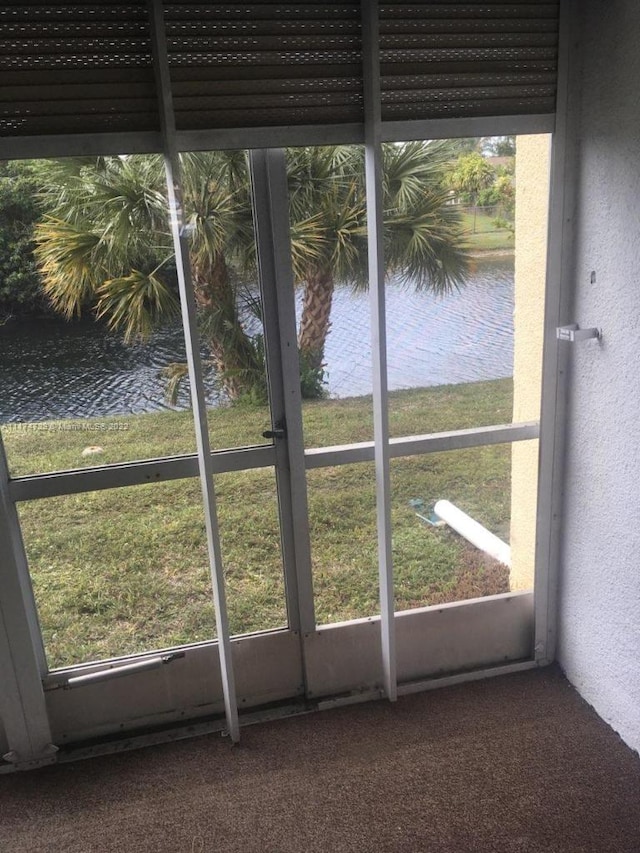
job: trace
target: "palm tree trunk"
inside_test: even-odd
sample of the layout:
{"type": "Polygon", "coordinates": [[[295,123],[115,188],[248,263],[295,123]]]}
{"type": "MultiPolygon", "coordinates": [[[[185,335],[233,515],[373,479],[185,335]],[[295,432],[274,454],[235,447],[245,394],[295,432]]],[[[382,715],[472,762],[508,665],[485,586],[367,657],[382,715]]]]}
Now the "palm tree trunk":
{"type": "Polygon", "coordinates": [[[227,349],[214,339],[210,338],[207,341],[207,345],[210,351],[211,359],[216,376],[220,383],[222,390],[227,398],[232,401],[238,400],[244,390],[240,380],[231,367],[229,353],[227,349]]]}
{"type": "Polygon", "coordinates": [[[334,280],[330,271],[321,270],[307,276],[304,292],[303,307],[298,338],[298,344],[302,361],[307,368],[318,370],[323,366],[324,352],[326,340],[330,327],[330,320],[334,287],[334,280]]]}
{"type": "Polygon", "coordinates": [[[256,375],[262,368],[256,362],[255,351],[239,320],[235,295],[224,256],[218,255],[204,267],[200,265],[193,270],[194,292],[197,306],[202,313],[206,334],[205,340],[209,348],[214,369],[223,391],[230,400],[235,401],[263,378],[256,375]]]}

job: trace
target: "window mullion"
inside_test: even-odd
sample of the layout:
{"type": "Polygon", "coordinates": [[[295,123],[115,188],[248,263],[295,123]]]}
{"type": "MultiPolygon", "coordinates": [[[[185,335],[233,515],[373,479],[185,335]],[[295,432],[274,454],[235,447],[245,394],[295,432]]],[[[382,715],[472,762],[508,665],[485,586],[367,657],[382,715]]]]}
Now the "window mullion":
{"type": "Polygon", "coordinates": [[[46,662],[28,573],[27,562],[16,508],[8,493],[9,474],[4,447],[0,436],[0,539],[4,544],[0,561],[0,682],[0,717],[9,749],[3,759],[16,767],[36,766],[55,761],[56,748],[53,744],[41,677],[46,673],[46,662]]]}
{"type": "Polygon", "coordinates": [[[239,739],[239,725],[235,683],[217,514],[213,464],[209,436],[201,357],[188,244],[183,228],[180,164],[175,139],[175,119],[172,100],[162,2],[158,0],[151,0],[152,34],[154,57],[167,179],[170,218],[180,296],[193,413],[212,583],[225,710],[229,736],[236,743],[239,739]]]}
{"type": "Polygon", "coordinates": [[[385,276],[383,234],[382,167],[380,83],[380,73],[378,39],[378,3],[374,0],[362,3],[364,113],[365,117],[365,163],[369,276],[372,346],[374,437],[374,457],[375,461],[380,603],[381,611],[381,644],[384,686],[387,697],[393,702],[397,697],[397,677],[391,524],[390,459],[388,409],[385,303],[385,276]]]}
{"type": "Polygon", "coordinates": [[[293,278],[289,232],[289,211],[284,151],[251,151],[251,176],[263,305],[263,314],[269,383],[274,427],[280,422],[285,431],[285,438],[276,438],[277,475],[288,612],[291,627],[305,635],[315,630],[310,540],[301,408],[300,371],[297,344],[293,278]]]}

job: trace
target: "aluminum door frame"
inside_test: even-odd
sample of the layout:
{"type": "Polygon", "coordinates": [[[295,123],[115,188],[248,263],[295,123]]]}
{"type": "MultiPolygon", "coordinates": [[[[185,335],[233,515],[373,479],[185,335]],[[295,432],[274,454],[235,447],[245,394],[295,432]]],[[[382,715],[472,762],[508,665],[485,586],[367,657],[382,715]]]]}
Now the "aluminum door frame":
{"type": "MultiPolygon", "coordinates": [[[[52,761],[49,718],[54,720],[53,731],[61,734],[54,706],[66,692],[63,682],[74,675],[150,660],[156,652],[44,674],[33,625],[33,604],[25,562],[18,546],[19,527],[10,521],[15,513],[15,501],[88,490],[89,483],[100,488],[198,475],[198,463],[193,455],[90,470],[3,480],[0,517],[14,548],[10,556],[2,555],[3,592],[1,597],[3,629],[0,633],[0,664],[19,678],[8,679],[9,710],[3,705],[4,731],[0,731],[0,743],[12,750],[15,743],[25,743],[24,760],[52,761]]],[[[399,683],[398,693],[544,663],[553,659],[557,561],[561,488],[562,390],[566,377],[555,346],[549,339],[549,330],[560,323],[568,304],[570,230],[555,226],[566,221],[570,201],[563,194],[571,157],[566,148],[567,68],[563,65],[559,87],[559,120],[555,139],[549,249],[549,289],[555,296],[547,305],[539,505],[552,508],[539,516],[535,604],[536,644],[544,640],[545,648],[537,650],[537,655],[486,670],[487,661],[467,661],[465,666],[482,668],[448,677],[413,678],[399,683]]],[[[238,702],[250,706],[301,695],[305,685],[290,672],[289,665],[302,663],[302,645],[290,630],[230,639],[230,652],[234,661],[244,661],[251,683],[238,693],[238,702]]],[[[447,120],[382,128],[384,141],[423,137],[442,138],[453,135],[485,135],[493,133],[529,133],[556,130],[554,117],[518,117],[447,120]]],[[[185,719],[190,710],[195,718],[212,710],[219,715],[222,698],[210,694],[204,705],[198,695],[191,696],[194,704],[184,708],[162,683],[154,695],[164,697],[167,709],[146,716],[139,706],[119,722],[91,723],[69,730],[79,740],[96,733],[131,730],[158,722],[185,719]]],[[[219,660],[216,642],[186,646],[184,657],[175,657],[167,667],[140,672],[141,691],[148,680],[188,666],[194,666],[189,681],[201,675],[200,666],[215,681],[215,660],[219,660]]],[[[278,448],[258,447],[211,454],[211,472],[275,465],[278,448]]],[[[376,619],[320,628],[309,634],[310,646],[333,636],[342,652],[354,641],[337,638],[356,637],[356,647],[369,632],[376,632],[376,619]]],[[[175,150],[244,147],[247,136],[197,132],[175,135],[175,150]]],[[[426,436],[394,440],[393,453],[401,456],[403,444],[423,445],[427,453],[439,442],[442,450],[459,442],[493,443],[482,430],[469,430],[466,435],[426,436]]],[[[318,449],[304,452],[305,467],[315,467],[360,455],[369,459],[374,448],[370,445],[318,449]]],[[[49,156],[73,153],[67,139],[22,141],[11,157],[49,156]]],[[[365,140],[363,127],[320,131],[300,129],[300,144],[365,140]]],[[[342,700],[351,702],[366,690],[356,671],[363,661],[354,661],[354,675],[327,684],[325,690],[351,692],[342,700]]],[[[446,613],[490,612],[494,607],[494,598],[451,605],[446,613]]],[[[156,133],[147,139],[131,138],[123,147],[132,150],[159,150],[161,140],[156,133]]],[[[86,154],[88,145],[102,154],[115,142],[98,136],[73,142],[86,154]]],[[[267,145],[278,144],[278,129],[252,130],[252,140],[267,145]]],[[[526,440],[533,425],[502,425],[503,436],[513,431],[513,440],[526,440]]],[[[567,61],[569,3],[562,2],[565,25],[561,32],[562,63],[567,61]]],[[[410,612],[411,622],[433,620],[440,609],[426,608],[410,612]]],[[[509,596],[504,601],[518,602],[524,614],[533,598],[527,593],[509,596]]],[[[110,683],[122,685],[122,692],[130,691],[130,680],[124,677],[110,683]]],[[[410,668],[404,655],[399,664],[401,680],[410,668]]],[[[396,630],[401,637],[400,625],[410,617],[395,613],[396,630]]],[[[516,631],[513,647],[518,655],[523,649],[516,631]]],[[[2,770],[17,767],[9,762],[2,770]]]]}

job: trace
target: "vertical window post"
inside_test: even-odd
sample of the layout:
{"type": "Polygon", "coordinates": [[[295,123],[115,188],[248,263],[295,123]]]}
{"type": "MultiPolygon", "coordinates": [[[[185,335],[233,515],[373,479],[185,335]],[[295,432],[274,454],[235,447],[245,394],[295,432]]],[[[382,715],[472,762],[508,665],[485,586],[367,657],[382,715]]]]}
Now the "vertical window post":
{"type": "Polygon", "coordinates": [[[578,17],[577,4],[572,0],[563,0],[560,7],[556,116],[552,145],[548,229],[541,410],[535,569],[535,659],[541,666],[556,660],[558,592],[565,450],[566,409],[570,353],[568,347],[559,346],[555,328],[573,320],[571,313],[571,286],[573,266],[574,217],[572,213],[576,181],[575,164],[572,147],[575,143],[576,106],[571,97],[576,85],[577,67],[570,26],[578,17]]]}
{"type": "Polygon", "coordinates": [[[3,545],[0,561],[0,716],[9,749],[1,758],[18,768],[34,767],[54,762],[57,749],[51,742],[51,734],[42,682],[46,664],[30,586],[25,552],[16,508],[8,493],[9,475],[4,446],[0,436],[0,541],[3,545]]]}
{"type": "Polygon", "coordinates": [[[301,409],[300,369],[297,344],[294,287],[289,229],[289,204],[285,155],[283,150],[257,150],[250,151],[252,198],[256,233],[270,393],[274,420],[283,419],[286,426],[286,442],[276,442],[278,485],[284,565],[290,627],[303,637],[315,630],[315,622],[302,416],[301,409]]]}
{"type": "Polygon", "coordinates": [[[171,229],[174,246],[178,279],[197,447],[216,620],[221,675],[228,732],[233,742],[239,741],[239,725],[235,684],[218,525],[211,453],[196,314],[188,243],[183,230],[182,193],[179,158],[175,138],[175,125],[164,22],[162,0],[150,0],[150,11],[155,70],[167,182],[171,229]]]}
{"type": "Polygon", "coordinates": [[[397,678],[391,526],[388,404],[385,299],[385,269],[383,235],[383,209],[380,74],[377,0],[363,0],[362,11],[363,75],[364,101],[366,199],[367,208],[368,268],[372,345],[374,437],[380,599],[381,613],[381,637],[384,686],[387,697],[393,702],[397,697],[397,678]]]}

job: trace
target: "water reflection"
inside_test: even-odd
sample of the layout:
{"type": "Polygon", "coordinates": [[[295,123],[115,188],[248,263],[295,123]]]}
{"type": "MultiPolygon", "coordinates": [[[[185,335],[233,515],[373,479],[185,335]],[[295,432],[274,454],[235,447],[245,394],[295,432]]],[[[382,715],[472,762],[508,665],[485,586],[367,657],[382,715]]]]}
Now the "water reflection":
{"type": "MultiPolygon", "coordinates": [[[[161,372],[168,363],[186,361],[182,331],[180,326],[159,330],[145,343],[129,345],[107,331],[104,326],[88,322],[69,324],[43,321],[3,326],[0,335],[2,349],[0,357],[0,422],[35,421],[73,417],[85,418],[129,413],[136,414],[171,408],[165,397],[166,382],[161,372]]],[[[189,408],[188,388],[185,382],[179,393],[177,408],[189,408]]]]}
{"type": "MultiPolygon", "coordinates": [[[[390,282],[386,290],[386,309],[388,352],[388,384],[390,390],[496,379],[511,376],[513,371],[513,317],[514,269],[512,256],[478,262],[464,288],[442,297],[426,292],[418,292],[390,282]]],[[[325,349],[326,369],[330,396],[347,397],[371,393],[371,357],[368,295],[342,289],[335,292],[332,313],[332,327],[325,349]]]]}
{"type": "MultiPolygon", "coordinates": [[[[179,326],[158,330],[146,344],[126,345],[101,326],[90,323],[29,322],[0,328],[0,422],[29,421],[149,412],[172,408],[166,400],[162,368],[172,362],[186,361],[182,331],[179,326]]],[[[479,262],[467,286],[443,298],[390,284],[387,289],[387,333],[389,341],[389,389],[447,384],[511,376],[513,357],[513,258],[508,257],[479,262]]],[[[331,328],[325,351],[328,394],[334,397],[357,396],[371,392],[371,362],[367,294],[338,288],[334,296],[331,328]]],[[[188,388],[184,382],[175,408],[189,408],[188,388]]],[[[208,383],[208,403],[214,406],[219,399],[213,376],[208,383]]]]}

